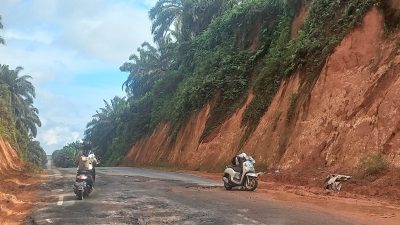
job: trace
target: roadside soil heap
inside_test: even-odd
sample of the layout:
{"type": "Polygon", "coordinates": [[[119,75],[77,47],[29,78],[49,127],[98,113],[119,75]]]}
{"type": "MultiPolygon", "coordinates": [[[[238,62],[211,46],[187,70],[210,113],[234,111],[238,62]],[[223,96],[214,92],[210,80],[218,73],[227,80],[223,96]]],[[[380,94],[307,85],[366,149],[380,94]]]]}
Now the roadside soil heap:
{"type": "Polygon", "coordinates": [[[6,225],[21,224],[25,216],[33,206],[37,196],[37,192],[40,179],[37,175],[32,175],[25,169],[25,165],[20,161],[16,152],[7,141],[0,137],[0,225],[6,225]]]}

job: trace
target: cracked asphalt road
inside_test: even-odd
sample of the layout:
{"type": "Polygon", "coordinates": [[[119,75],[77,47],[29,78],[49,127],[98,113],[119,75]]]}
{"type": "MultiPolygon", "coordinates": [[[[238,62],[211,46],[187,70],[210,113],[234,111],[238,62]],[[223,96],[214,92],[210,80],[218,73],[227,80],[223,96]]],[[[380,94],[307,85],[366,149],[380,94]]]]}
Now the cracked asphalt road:
{"type": "Polygon", "coordinates": [[[221,182],[182,173],[163,172],[145,169],[117,167],[119,168],[97,168],[96,185],[94,192],[87,198],[82,201],[77,200],[72,190],[76,169],[57,169],[49,170],[49,182],[42,185],[42,191],[41,196],[47,201],[42,201],[25,220],[24,224],[36,224],[40,225],[61,224],[151,224],[256,224],[280,225],[293,224],[300,225],[305,224],[309,225],[314,224],[355,224],[348,219],[320,212],[314,209],[305,208],[300,205],[265,199],[262,193],[241,191],[225,191],[221,182]]]}

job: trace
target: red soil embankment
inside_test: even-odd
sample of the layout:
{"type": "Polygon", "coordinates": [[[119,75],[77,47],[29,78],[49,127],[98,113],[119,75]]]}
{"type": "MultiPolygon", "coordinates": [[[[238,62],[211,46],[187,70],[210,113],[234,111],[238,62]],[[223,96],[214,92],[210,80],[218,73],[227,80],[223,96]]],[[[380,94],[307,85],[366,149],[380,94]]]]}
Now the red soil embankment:
{"type": "Polygon", "coordinates": [[[7,141],[3,140],[0,136],[0,225],[8,225],[21,224],[25,216],[33,206],[37,197],[38,186],[41,180],[37,175],[30,174],[30,172],[26,171],[22,162],[20,161],[16,152],[7,141]]]}
{"type": "MultiPolygon", "coordinates": [[[[299,88],[304,74],[298,72],[288,79],[283,81],[271,104],[255,130],[244,144],[243,150],[255,157],[258,170],[280,169],[281,173],[277,176],[271,176],[270,179],[280,182],[306,186],[319,187],[328,173],[343,173],[355,176],[359,171],[359,162],[365,155],[382,154],[393,169],[380,179],[358,180],[349,183],[348,190],[354,193],[362,194],[400,201],[399,178],[400,161],[400,31],[384,36],[384,19],[381,12],[375,6],[367,14],[360,25],[345,37],[327,60],[317,81],[305,101],[298,104],[291,122],[287,121],[288,110],[293,96],[303,94],[299,88]]],[[[239,144],[244,134],[244,128],[241,124],[243,112],[253,96],[249,96],[245,104],[211,133],[208,137],[200,139],[213,105],[209,104],[196,113],[192,114],[186,124],[182,127],[174,141],[169,137],[169,124],[161,124],[148,136],[143,138],[133,146],[125,160],[125,165],[167,165],[192,170],[221,170],[233,155],[237,153],[239,144]]]]}
{"type": "Polygon", "coordinates": [[[200,111],[190,116],[189,120],[186,124],[179,132],[174,143],[171,143],[168,124],[160,124],[149,137],[144,138],[135,144],[123,164],[128,165],[133,161],[137,165],[174,165],[178,167],[187,168],[194,170],[199,170],[221,168],[227,159],[233,156],[235,147],[239,145],[241,136],[244,132],[244,128],[241,125],[241,120],[245,107],[252,100],[252,95],[250,95],[247,100],[244,106],[235,113],[216,130],[206,138],[200,141],[201,136],[205,127],[205,123],[210,115],[211,104],[209,104],[200,111]]]}
{"type": "Polygon", "coordinates": [[[5,141],[0,137],[0,175],[7,173],[7,171],[20,169],[22,165],[15,150],[13,149],[9,143],[5,141]]]}

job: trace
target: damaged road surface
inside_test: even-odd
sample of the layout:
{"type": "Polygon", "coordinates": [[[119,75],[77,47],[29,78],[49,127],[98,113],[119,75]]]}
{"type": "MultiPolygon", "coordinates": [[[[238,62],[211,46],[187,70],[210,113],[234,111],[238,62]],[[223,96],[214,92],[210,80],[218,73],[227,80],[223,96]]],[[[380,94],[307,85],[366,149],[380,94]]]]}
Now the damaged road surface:
{"type": "Polygon", "coordinates": [[[76,169],[69,169],[49,170],[49,182],[43,185],[42,197],[47,199],[46,203],[40,203],[26,219],[24,224],[37,224],[41,225],[58,224],[169,224],[277,224],[308,224],[357,224],[347,219],[342,217],[324,213],[297,205],[263,198],[262,193],[241,191],[240,190],[226,191],[223,187],[221,182],[181,173],[163,172],[145,169],[131,168],[97,168],[96,183],[95,189],[90,196],[81,201],[77,200],[72,190],[76,169]]]}

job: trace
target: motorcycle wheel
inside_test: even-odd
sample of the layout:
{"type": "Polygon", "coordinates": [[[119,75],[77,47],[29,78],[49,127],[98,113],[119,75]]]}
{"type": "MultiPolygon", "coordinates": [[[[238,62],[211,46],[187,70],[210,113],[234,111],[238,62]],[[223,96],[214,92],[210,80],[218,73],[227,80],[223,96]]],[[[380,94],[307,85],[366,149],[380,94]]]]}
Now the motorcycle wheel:
{"type": "Polygon", "coordinates": [[[245,182],[245,189],[248,191],[253,191],[257,188],[258,184],[258,180],[255,178],[247,178],[245,182]]]}
{"type": "MultiPolygon", "coordinates": [[[[224,180],[224,186],[226,190],[231,190],[232,188],[231,184],[230,186],[228,182],[227,184],[224,180]]],[[[224,176],[229,180],[230,180],[230,176],[228,175],[224,176]]]]}
{"type": "Polygon", "coordinates": [[[84,191],[83,190],[79,190],[81,191],[78,191],[77,195],[78,199],[79,200],[83,200],[84,195],[84,191]]]}

